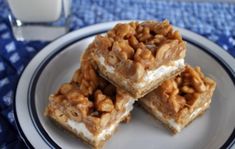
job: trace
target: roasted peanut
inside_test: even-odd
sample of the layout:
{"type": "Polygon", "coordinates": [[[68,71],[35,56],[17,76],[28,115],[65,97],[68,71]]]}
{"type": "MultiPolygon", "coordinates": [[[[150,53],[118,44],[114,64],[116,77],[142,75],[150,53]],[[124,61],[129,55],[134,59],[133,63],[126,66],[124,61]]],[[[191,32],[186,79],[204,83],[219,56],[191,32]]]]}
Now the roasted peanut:
{"type": "Polygon", "coordinates": [[[177,95],[171,95],[169,99],[172,104],[173,107],[172,107],[175,113],[176,112],[177,113],[183,106],[184,108],[184,106],[186,103],[186,101],[184,97],[177,95]]]}
{"type": "Polygon", "coordinates": [[[176,112],[177,113],[180,109],[181,108],[179,103],[177,102],[176,97],[177,96],[170,96],[169,98],[169,102],[171,106],[175,113],[176,112]]]}
{"type": "Polygon", "coordinates": [[[167,80],[161,84],[161,88],[165,90],[163,91],[168,94],[171,94],[173,92],[174,88],[172,84],[173,81],[171,80],[167,80]]]}
{"type": "Polygon", "coordinates": [[[89,85],[87,81],[83,80],[82,79],[82,84],[81,82],[79,89],[80,87],[81,92],[86,96],[90,95],[91,93],[92,95],[92,87],[90,86],[89,85]]]}
{"type": "Polygon", "coordinates": [[[112,100],[108,97],[101,92],[103,91],[97,90],[95,93],[95,106],[98,111],[103,112],[109,112],[113,110],[114,108],[114,106],[112,100]]]}
{"type": "Polygon", "coordinates": [[[79,109],[80,112],[83,118],[86,118],[87,117],[89,113],[91,108],[93,107],[93,103],[92,102],[87,99],[89,98],[86,98],[86,99],[82,101],[76,105],[76,108],[79,109]]]}
{"type": "Polygon", "coordinates": [[[66,93],[66,96],[68,99],[72,104],[76,104],[82,101],[86,98],[83,94],[79,93],[81,92],[77,90],[71,90],[70,93],[69,91],[67,95],[66,93]]]}
{"type": "Polygon", "coordinates": [[[149,41],[148,42],[148,43],[158,45],[160,44],[165,40],[167,39],[163,36],[164,35],[158,34],[156,35],[155,35],[153,39],[149,41]]]}
{"type": "Polygon", "coordinates": [[[206,87],[204,83],[201,79],[199,80],[195,78],[192,79],[192,84],[196,91],[199,92],[204,92],[206,89],[206,87]]]}
{"type": "Polygon", "coordinates": [[[163,59],[164,56],[168,50],[169,50],[170,46],[169,44],[165,44],[161,45],[161,46],[156,52],[155,58],[156,57],[158,59],[163,59]]]}
{"type": "Polygon", "coordinates": [[[137,62],[133,63],[133,64],[130,70],[130,76],[133,80],[137,81],[141,80],[141,79],[144,75],[145,71],[144,67],[141,63],[137,62]]]}
{"type": "Polygon", "coordinates": [[[210,85],[215,84],[215,82],[211,79],[207,77],[204,78],[204,79],[206,83],[210,85]]]}
{"type": "Polygon", "coordinates": [[[138,22],[130,22],[129,24],[133,29],[137,29],[136,28],[138,24],[138,22]]]}
{"type": "Polygon", "coordinates": [[[194,93],[194,89],[188,86],[183,86],[181,89],[182,92],[187,93],[194,93]]]}
{"type": "Polygon", "coordinates": [[[138,34],[137,37],[140,42],[144,42],[152,37],[152,35],[150,33],[150,29],[146,27],[145,27],[142,32],[143,33],[138,34]]]}
{"type": "Polygon", "coordinates": [[[179,89],[177,88],[175,88],[171,93],[171,95],[177,95],[179,93],[179,89]]]}
{"type": "Polygon", "coordinates": [[[143,59],[149,59],[152,55],[151,51],[149,50],[143,50],[142,54],[141,54],[143,59]]]}
{"type": "Polygon", "coordinates": [[[206,87],[203,82],[202,84],[193,86],[195,87],[195,88],[198,92],[202,92],[206,91],[206,87]]]}
{"type": "Polygon", "coordinates": [[[104,127],[109,123],[110,119],[111,118],[110,113],[106,113],[102,114],[100,121],[100,125],[103,127],[104,127]]]}
{"type": "Polygon", "coordinates": [[[179,40],[179,41],[183,41],[181,36],[179,32],[180,31],[177,31],[173,32],[173,38],[175,38],[179,40]]]}
{"type": "Polygon", "coordinates": [[[132,57],[134,53],[134,49],[129,45],[127,40],[123,40],[117,43],[119,44],[119,45],[122,50],[122,51],[126,53],[128,58],[131,58],[132,57]]]}
{"type": "Polygon", "coordinates": [[[194,70],[199,74],[201,78],[204,78],[205,77],[203,73],[201,71],[200,67],[197,66],[197,68],[196,66],[194,70]]]}
{"type": "Polygon", "coordinates": [[[135,32],[135,30],[128,24],[117,24],[114,29],[116,33],[117,36],[121,38],[128,37],[134,34],[135,32]]]}
{"type": "Polygon", "coordinates": [[[119,58],[120,59],[122,60],[123,59],[125,60],[129,58],[133,57],[134,51],[134,49],[129,45],[127,40],[120,40],[122,41],[118,41],[114,42],[114,43],[112,47],[112,51],[114,51],[119,58]]]}
{"type": "Polygon", "coordinates": [[[158,25],[156,25],[154,29],[155,33],[161,34],[165,36],[170,32],[172,31],[172,27],[169,22],[168,20],[164,20],[162,23],[158,23],[158,25]]]}
{"type": "Polygon", "coordinates": [[[136,49],[139,42],[138,41],[135,36],[131,36],[129,39],[129,42],[132,47],[136,49]]]}
{"type": "Polygon", "coordinates": [[[108,98],[106,98],[98,103],[98,105],[96,105],[98,111],[103,112],[111,112],[114,108],[114,107],[113,103],[111,99],[107,97],[108,98]]]}
{"type": "Polygon", "coordinates": [[[105,99],[106,97],[102,92],[101,90],[97,90],[95,93],[95,104],[98,105],[101,101],[105,99]]]}
{"type": "Polygon", "coordinates": [[[146,49],[143,50],[143,49],[138,48],[134,56],[134,60],[137,62],[141,63],[144,67],[145,68],[150,68],[154,63],[154,58],[150,50],[146,49]]]}

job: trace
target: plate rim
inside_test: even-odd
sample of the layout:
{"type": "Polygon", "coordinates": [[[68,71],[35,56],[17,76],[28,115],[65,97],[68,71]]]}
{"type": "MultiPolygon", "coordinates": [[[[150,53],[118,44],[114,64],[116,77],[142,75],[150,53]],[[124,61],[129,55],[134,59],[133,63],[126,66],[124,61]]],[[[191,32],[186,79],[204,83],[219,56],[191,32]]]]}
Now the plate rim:
{"type": "MultiPolygon", "coordinates": [[[[40,52],[44,50],[49,46],[56,42],[57,41],[61,40],[63,38],[65,39],[70,36],[75,35],[75,36],[70,39],[72,41],[66,40],[66,44],[59,44],[57,45],[58,49],[62,49],[67,46],[69,46],[75,43],[77,41],[82,39],[80,39],[76,38],[76,33],[81,30],[87,30],[91,28],[95,28],[96,26],[100,26],[100,25],[104,26],[111,23],[112,24],[114,24],[122,22],[126,22],[127,20],[119,20],[121,21],[115,21],[103,23],[96,24],[89,26],[83,28],[72,32],[57,39],[49,44],[36,54],[32,60],[31,58],[31,60],[24,69],[24,70],[21,74],[18,81],[17,86],[15,90],[14,105],[14,113],[17,129],[18,132],[22,139],[25,143],[30,149],[32,146],[32,145],[24,133],[19,122],[18,117],[16,111],[16,101],[17,96],[16,92],[18,91],[19,82],[28,66],[35,58],[40,52]]],[[[230,64],[228,64],[227,59],[225,61],[224,59],[221,55],[220,57],[217,52],[216,52],[208,54],[211,56],[218,62],[223,64],[227,64],[228,66],[222,67],[225,68],[230,67],[229,72],[234,73],[234,71],[231,67],[230,64]],[[220,58],[218,61],[217,58],[220,58]],[[222,60],[222,62],[219,61],[222,60]]],[[[188,30],[176,27],[176,29],[178,29],[183,30],[191,34],[194,34],[203,38],[206,42],[210,42],[210,44],[213,44],[218,47],[217,48],[221,50],[220,52],[225,52],[225,54],[223,54],[232,58],[232,56],[230,55],[219,46],[206,38],[200,35],[188,30]]],[[[230,147],[234,144],[235,140],[235,131],[234,129],[230,136],[222,147],[230,147]]],[[[53,49],[49,54],[44,57],[42,61],[39,62],[39,65],[37,65],[39,68],[40,63],[43,63],[44,61],[45,60],[52,55],[58,52],[60,50],[53,49]]],[[[100,33],[100,30],[98,30],[94,33],[96,34],[100,33]]],[[[89,36],[85,36],[84,38],[88,38],[88,37],[93,35],[89,34],[89,36]]],[[[198,46],[198,44],[203,46],[202,42],[195,45],[198,46]]],[[[234,79],[234,74],[232,77],[229,75],[232,80],[234,79]]],[[[131,21],[129,19],[128,22],[131,21]]],[[[227,70],[224,71],[228,72],[227,70]]],[[[104,31],[106,30],[107,31],[105,28],[104,31]]],[[[206,47],[202,48],[205,49],[205,48],[206,47]]],[[[214,50],[209,50],[212,51],[214,50]]]]}

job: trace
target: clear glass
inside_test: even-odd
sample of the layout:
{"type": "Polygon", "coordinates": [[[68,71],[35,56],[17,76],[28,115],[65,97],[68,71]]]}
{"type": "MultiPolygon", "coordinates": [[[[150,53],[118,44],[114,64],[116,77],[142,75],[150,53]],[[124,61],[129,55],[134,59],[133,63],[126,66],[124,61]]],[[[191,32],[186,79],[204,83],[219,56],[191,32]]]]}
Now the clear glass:
{"type": "Polygon", "coordinates": [[[8,5],[10,9],[9,18],[11,25],[13,33],[16,39],[21,41],[28,40],[34,40],[49,41],[54,39],[68,32],[71,0],[7,0],[8,5]]]}

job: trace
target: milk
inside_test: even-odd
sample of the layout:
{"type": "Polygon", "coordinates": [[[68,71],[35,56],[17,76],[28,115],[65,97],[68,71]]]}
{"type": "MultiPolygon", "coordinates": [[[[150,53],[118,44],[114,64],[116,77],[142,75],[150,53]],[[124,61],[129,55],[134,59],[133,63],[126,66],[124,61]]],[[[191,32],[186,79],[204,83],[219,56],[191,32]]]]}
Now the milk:
{"type": "Polygon", "coordinates": [[[23,22],[51,22],[55,21],[60,17],[62,10],[62,0],[8,0],[8,3],[13,14],[17,19],[23,22]]]}

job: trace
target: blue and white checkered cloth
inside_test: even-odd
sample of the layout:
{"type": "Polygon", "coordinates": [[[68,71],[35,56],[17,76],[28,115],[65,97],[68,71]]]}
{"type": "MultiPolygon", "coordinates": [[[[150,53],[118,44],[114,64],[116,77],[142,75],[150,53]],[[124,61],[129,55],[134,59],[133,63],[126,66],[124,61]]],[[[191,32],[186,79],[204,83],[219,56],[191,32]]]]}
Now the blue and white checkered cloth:
{"type": "MultiPolygon", "coordinates": [[[[184,2],[141,0],[81,0],[74,0],[73,3],[71,18],[72,22],[70,26],[72,30],[97,23],[116,20],[139,19],[158,19],[156,20],[168,19],[173,25],[191,30],[204,36],[217,43],[233,56],[235,57],[235,4],[227,3],[184,2]]],[[[4,0],[0,0],[0,148],[26,148],[23,142],[20,138],[16,130],[15,122],[13,112],[13,104],[15,91],[18,79],[24,68],[33,56],[49,43],[37,41],[33,42],[17,42],[13,37],[7,17],[9,11],[4,0]]]]}

